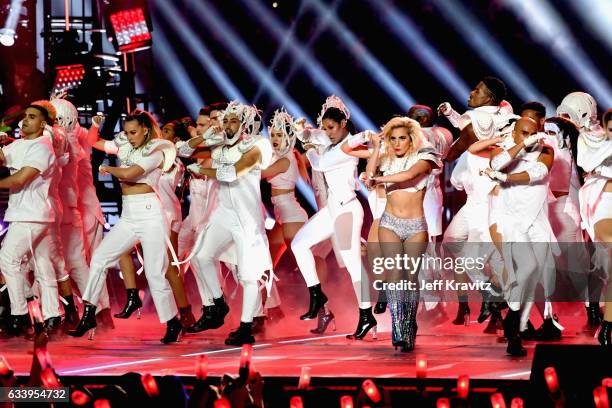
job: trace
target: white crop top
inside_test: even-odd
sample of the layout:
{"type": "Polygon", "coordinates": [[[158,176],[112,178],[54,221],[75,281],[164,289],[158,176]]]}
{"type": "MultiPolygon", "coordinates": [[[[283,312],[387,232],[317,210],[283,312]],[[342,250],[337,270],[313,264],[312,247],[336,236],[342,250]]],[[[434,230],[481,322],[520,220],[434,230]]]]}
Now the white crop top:
{"type": "Polygon", "coordinates": [[[297,160],[293,151],[289,151],[288,153],[281,157],[274,157],[273,161],[277,161],[281,159],[281,158],[285,158],[289,160],[289,165],[288,169],[284,172],[280,173],[273,177],[268,179],[268,181],[271,185],[273,189],[294,189],[297,182],[300,176],[299,171],[297,160]]]}
{"type": "MultiPolygon", "coordinates": [[[[438,154],[430,143],[426,141],[422,141],[423,145],[418,151],[408,154],[404,157],[400,158],[394,157],[385,157],[381,162],[380,169],[385,176],[399,173],[408,170],[419,161],[422,160],[430,161],[438,167],[441,167],[441,161],[438,154]]],[[[428,182],[429,174],[422,174],[411,180],[410,179],[411,186],[401,189],[390,191],[388,194],[399,191],[408,192],[416,192],[425,189],[428,182]]],[[[385,183],[389,186],[396,183],[385,183]]]]}

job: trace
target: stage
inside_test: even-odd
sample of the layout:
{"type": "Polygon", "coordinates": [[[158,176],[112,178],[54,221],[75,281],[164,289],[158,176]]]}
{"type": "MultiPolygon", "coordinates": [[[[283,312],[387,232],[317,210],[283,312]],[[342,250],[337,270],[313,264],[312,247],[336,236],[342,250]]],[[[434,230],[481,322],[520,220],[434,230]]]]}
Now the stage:
{"type": "MultiPolygon", "coordinates": [[[[337,331],[328,330],[324,335],[316,336],[308,332],[316,323],[298,320],[298,310],[286,310],[287,316],[277,325],[270,325],[265,334],[257,336],[253,354],[255,368],[265,377],[298,377],[302,366],[311,367],[311,375],[316,378],[365,378],[398,379],[415,377],[415,359],[417,354],[426,354],[428,363],[428,378],[455,379],[461,374],[468,374],[471,379],[494,380],[524,380],[529,378],[536,342],[523,342],[529,353],[525,358],[513,358],[506,355],[503,340],[495,335],[481,333],[485,326],[473,321],[468,327],[451,325],[450,320],[437,327],[428,327],[420,320],[416,347],[413,353],[402,353],[393,349],[390,339],[390,318],[388,314],[378,315],[379,333],[375,341],[369,333],[365,341],[350,341],[345,338],[355,323],[349,316],[339,321],[337,331]]],[[[52,338],[47,347],[59,376],[112,376],[132,372],[166,375],[194,376],[195,355],[207,355],[210,377],[237,372],[240,348],[225,346],[223,342],[228,332],[238,326],[238,315],[232,314],[222,329],[184,336],[178,344],[163,345],[158,341],[163,335],[163,329],[153,313],[147,312],[139,321],[133,316],[128,320],[115,319],[116,329],[106,332],[98,331],[92,342],[85,337],[77,339],[69,337],[52,338]]],[[[597,344],[591,333],[583,332],[584,311],[576,304],[567,306],[559,317],[565,328],[563,339],[555,344],[597,344]]],[[[22,338],[1,339],[2,353],[18,375],[28,375],[32,358],[33,343],[22,338]]],[[[457,305],[448,303],[448,315],[453,317],[457,305]]],[[[537,328],[541,322],[534,311],[532,321],[537,328]]],[[[471,305],[473,320],[480,304],[471,305]]]]}

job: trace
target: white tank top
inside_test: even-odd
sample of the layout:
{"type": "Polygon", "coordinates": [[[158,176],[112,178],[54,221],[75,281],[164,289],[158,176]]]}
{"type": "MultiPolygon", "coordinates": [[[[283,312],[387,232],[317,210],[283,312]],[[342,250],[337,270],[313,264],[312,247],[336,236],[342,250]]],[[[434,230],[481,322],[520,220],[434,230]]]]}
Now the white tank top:
{"type": "Polygon", "coordinates": [[[289,160],[289,165],[288,169],[284,172],[280,173],[273,177],[268,180],[271,185],[273,189],[294,189],[297,182],[300,176],[299,171],[297,160],[295,156],[293,151],[289,151],[285,156],[281,157],[274,157],[274,163],[282,158],[285,158],[289,160]]]}

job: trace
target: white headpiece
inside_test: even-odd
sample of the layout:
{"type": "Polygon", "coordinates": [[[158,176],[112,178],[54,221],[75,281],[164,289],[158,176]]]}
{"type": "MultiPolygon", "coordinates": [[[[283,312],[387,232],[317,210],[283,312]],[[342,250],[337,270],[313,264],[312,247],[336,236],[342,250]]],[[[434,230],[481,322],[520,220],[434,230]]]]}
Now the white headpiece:
{"type": "Polygon", "coordinates": [[[78,114],[77,110],[73,104],[65,99],[61,99],[55,98],[50,101],[55,108],[57,113],[56,118],[56,122],[68,133],[72,133],[75,129],[78,123],[78,114]]]}
{"type": "Polygon", "coordinates": [[[284,108],[279,109],[281,110],[276,110],[269,126],[268,131],[271,137],[273,129],[282,132],[282,137],[281,146],[277,149],[277,153],[281,156],[283,156],[292,150],[295,144],[296,138],[296,133],[294,127],[294,118],[286,112],[284,108]]]}
{"type": "Polygon", "coordinates": [[[597,115],[597,105],[593,97],[587,93],[581,92],[572,92],[565,97],[557,108],[557,116],[568,115],[577,127],[582,128],[589,129],[593,126],[598,124],[597,115]]]}
{"type": "Polygon", "coordinates": [[[330,95],[326,100],[322,107],[322,109],[317,119],[317,123],[320,129],[322,126],[322,119],[325,113],[328,109],[333,107],[339,109],[343,113],[347,120],[351,119],[350,118],[350,112],[344,103],[341,98],[335,95],[330,95]]]}
{"type": "Polygon", "coordinates": [[[221,118],[223,120],[226,116],[233,115],[237,116],[240,121],[240,129],[230,138],[226,137],[226,144],[233,145],[242,134],[253,135],[258,134],[261,126],[261,120],[257,108],[253,105],[246,105],[234,100],[229,103],[221,118]]]}

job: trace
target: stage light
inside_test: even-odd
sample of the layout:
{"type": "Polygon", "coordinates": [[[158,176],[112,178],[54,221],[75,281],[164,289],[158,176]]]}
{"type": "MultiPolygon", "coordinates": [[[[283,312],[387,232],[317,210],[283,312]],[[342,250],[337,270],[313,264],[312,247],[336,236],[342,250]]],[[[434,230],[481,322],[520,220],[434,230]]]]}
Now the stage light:
{"type": "Polygon", "coordinates": [[[290,400],[290,408],[303,408],[303,402],[301,397],[299,396],[293,396],[290,400]]]}
{"type": "Polygon", "coordinates": [[[379,403],[381,399],[381,395],[377,387],[372,380],[368,379],[366,379],[362,384],[362,389],[371,401],[375,403],[379,403]]]}
{"type": "MultiPolygon", "coordinates": [[[[400,107],[404,109],[415,104],[415,100],[406,90],[403,86],[367,48],[362,43],[351,31],[334,11],[332,15],[333,22],[329,27],[334,33],[337,38],[345,45],[347,50],[352,54],[356,61],[360,61],[370,76],[395,102],[400,107]]],[[[328,7],[319,0],[307,0],[306,6],[314,7],[320,16],[329,11],[328,7]]],[[[363,127],[369,129],[374,129],[371,127],[363,127]]]]}
{"type": "Polygon", "coordinates": [[[462,375],[458,377],[457,386],[457,393],[459,398],[462,399],[467,399],[469,392],[469,376],[467,375],[462,375]]]}
{"type": "Polygon", "coordinates": [[[277,2],[273,2],[272,5],[273,8],[277,8],[278,7],[278,3],[277,2]]]}
{"type": "Polygon", "coordinates": [[[83,64],[73,64],[71,65],[55,66],[56,76],[51,94],[61,91],[78,88],[82,83],[86,72],[83,64]]]}
{"type": "Polygon", "coordinates": [[[51,367],[48,367],[41,371],[40,377],[42,384],[45,388],[59,388],[60,386],[59,380],[57,378],[55,374],[55,373],[51,367]]]}
{"type": "Polygon", "coordinates": [[[74,405],[79,406],[83,406],[88,404],[90,400],[90,397],[84,392],[80,390],[74,390],[71,394],[71,400],[74,405]]]}
{"type": "Polygon", "coordinates": [[[524,407],[524,403],[521,397],[516,397],[512,399],[511,404],[511,408],[522,408],[524,407]]]}
{"type": "Polygon", "coordinates": [[[594,401],[596,408],[610,408],[609,404],[608,393],[606,387],[602,386],[599,386],[594,389],[593,393],[594,397],[594,401]]]}
{"type": "Polygon", "coordinates": [[[305,366],[301,368],[301,372],[298,387],[298,389],[307,389],[309,386],[311,378],[310,374],[311,368],[309,367],[305,367],[305,366]]]}
{"type": "Polygon", "coordinates": [[[345,395],[346,396],[342,396],[340,400],[340,404],[341,408],[353,408],[353,400],[351,396],[345,395]]]}
{"type": "Polygon", "coordinates": [[[450,403],[448,399],[449,398],[438,398],[436,406],[438,407],[436,408],[450,408],[450,403]]]}
{"type": "Polygon", "coordinates": [[[196,378],[201,381],[205,381],[207,377],[208,365],[207,359],[205,355],[200,355],[196,357],[196,378]]]}
{"type": "Polygon", "coordinates": [[[612,107],[612,91],[606,77],[601,75],[589,57],[572,34],[557,11],[545,0],[536,1],[526,0],[508,0],[503,3],[510,8],[522,21],[536,41],[552,51],[553,56],[570,72],[579,83],[603,105],[612,107]]]}
{"type": "Polygon", "coordinates": [[[151,374],[147,373],[141,377],[141,382],[146,392],[149,397],[155,397],[159,396],[159,390],[156,382],[154,378],[151,374]]]}
{"type": "Polygon", "coordinates": [[[460,4],[455,2],[443,0],[432,0],[440,13],[455,29],[472,47],[485,63],[491,65],[501,78],[524,100],[534,100],[539,101],[545,105],[548,111],[554,111],[556,107],[546,96],[542,94],[514,61],[478,21],[475,17],[460,4]]]}
{"type": "Polygon", "coordinates": [[[240,369],[246,369],[248,370],[251,364],[252,354],[253,349],[251,344],[244,344],[242,347],[240,361],[240,369]]]}
{"type": "Polygon", "coordinates": [[[0,44],[8,47],[13,46],[15,42],[16,32],[17,27],[21,13],[22,7],[24,0],[12,0],[9,8],[9,12],[5,22],[4,28],[0,29],[0,44]]]}
{"type": "Polygon", "coordinates": [[[545,379],[549,392],[554,395],[558,393],[559,391],[559,384],[557,375],[556,371],[554,367],[547,367],[544,371],[545,379]]]}
{"type": "Polygon", "coordinates": [[[15,42],[15,32],[13,29],[3,28],[4,29],[0,29],[0,44],[7,47],[13,46],[15,42]]]}
{"type": "Polygon", "coordinates": [[[493,408],[506,408],[506,406],[504,398],[502,394],[500,393],[495,393],[491,395],[490,399],[492,407],[493,408]]]}
{"type": "Polygon", "coordinates": [[[426,378],[427,374],[427,359],[426,355],[422,354],[418,354],[416,357],[416,375],[418,379],[422,379],[426,378]]]}
{"type": "Polygon", "coordinates": [[[147,22],[144,7],[135,7],[127,9],[113,12],[110,13],[109,18],[111,25],[114,42],[116,42],[118,50],[122,52],[126,52],[144,49],[151,46],[151,30],[147,22]]]}
{"type": "Polygon", "coordinates": [[[608,0],[582,0],[580,1],[570,1],[566,2],[573,6],[575,10],[587,24],[585,28],[591,32],[596,34],[606,44],[609,49],[612,49],[612,26],[609,19],[612,14],[612,3],[608,0]]]}
{"type": "Polygon", "coordinates": [[[455,72],[454,68],[449,66],[444,57],[426,40],[410,17],[402,13],[390,2],[386,0],[370,0],[370,5],[377,9],[378,13],[384,17],[386,23],[385,26],[391,30],[421,62],[421,64],[434,74],[439,81],[450,91],[455,99],[465,106],[467,105],[466,98],[469,94],[471,89],[455,72]]]}
{"type": "Polygon", "coordinates": [[[11,376],[13,372],[13,371],[11,367],[6,359],[3,355],[0,355],[0,376],[5,377],[11,376]]]}
{"type": "Polygon", "coordinates": [[[214,408],[231,408],[231,404],[230,403],[225,397],[222,397],[214,401],[214,408]]]}
{"type": "Polygon", "coordinates": [[[110,402],[106,399],[99,399],[94,402],[94,408],[111,408],[110,402]]]}

